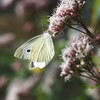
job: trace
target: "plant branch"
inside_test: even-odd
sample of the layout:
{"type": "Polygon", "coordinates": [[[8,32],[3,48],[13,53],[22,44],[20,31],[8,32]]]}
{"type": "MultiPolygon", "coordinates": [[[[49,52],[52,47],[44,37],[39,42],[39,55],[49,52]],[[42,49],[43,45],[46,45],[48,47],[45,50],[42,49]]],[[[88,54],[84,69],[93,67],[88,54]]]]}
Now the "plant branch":
{"type": "Polygon", "coordinates": [[[77,16],[77,20],[80,24],[85,30],[87,33],[87,35],[93,39],[96,38],[94,36],[89,30],[86,26],[84,22],[83,21],[82,17],[79,15],[77,16]]]}
{"type": "Polygon", "coordinates": [[[89,76],[88,76],[81,74],[80,75],[80,76],[88,78],[92,80],[93,80],[99,84],[100,84],[100,81],[96,79],[89,76]]]}
{"type": "Polygon", "coordinates": [[[83,31],[76,28],[72,26],[69,26],[69,27],[82,33],[86,34],[87,33],[83,31]]]}

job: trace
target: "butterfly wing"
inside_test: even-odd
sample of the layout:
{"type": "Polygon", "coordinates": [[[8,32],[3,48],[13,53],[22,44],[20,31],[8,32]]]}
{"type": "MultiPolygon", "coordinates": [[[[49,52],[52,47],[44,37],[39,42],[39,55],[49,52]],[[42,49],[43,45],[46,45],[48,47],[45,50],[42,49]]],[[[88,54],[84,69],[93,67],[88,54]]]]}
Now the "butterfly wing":
{"type": "Polygon", "coordinates": [[[44,34],[39,40],[32,48],[32,52],[30,54],[30,59],[35,62],[47,62],[51,60],[53,58],[54,54],[54,48],[51,36],[46,34],[47,35],[44,34]]]}
{"type": "Polygon", "coordinates": [[[30,62],[29,68],[30,70],[35,68],[39,68],[37,67],[42,68],[43,68],[47,65],[46,64],[45,62],[30,62]]]}
{"type": "Polygon", "coordinates": [[[35,66],[33,67],[38,67],[42,68],[40,67],[45,67],[45,65],[46,65],[50,62],[53,57],[55,52],[54,53],[54,48],[52,40],[51,35],[47,33],[42,34],[44,35],[40,35],[36,37],[35,37],[28,41],[16,50],[15,54],[14,56],[18,58],[22,58],[31,60],[33,63],[34,64],[30,64],[35,66]],[[43,66],[40,66],[42,62],[43,63],[45,63],[41,65],[43,66]]]}
{"type": "Polygon", "coordinates": [[[15,51],[14,56],[17,58],[25,59],[29,59],[30,52],[32,48],[32,45],[33,47],[35,43],[38,42],[38,41],[41,36],[42,35],[37,35],[39,36],[34,37],[26,42],[22,45],[15,51]]]}

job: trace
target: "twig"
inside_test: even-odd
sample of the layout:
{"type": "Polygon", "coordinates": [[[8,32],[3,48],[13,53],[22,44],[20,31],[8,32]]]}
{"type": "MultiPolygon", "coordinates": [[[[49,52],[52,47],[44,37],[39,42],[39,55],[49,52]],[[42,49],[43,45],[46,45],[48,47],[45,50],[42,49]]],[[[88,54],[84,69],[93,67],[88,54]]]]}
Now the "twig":
{"type": "Polygon", "coordinates": [[[82,17],[79,15],[77,15],[77,20],[86,31],[88,36],[92,38],[92,39],[96,38],[94,36],[89,30],[86,26],[84,22],[83,21],[82,17]]]}
{"type": "Polygon", "coordinates": [[[88,76],[81,74],[80,75],[80,76],[88,78],[92,80],[93,80],[99,84],[100,84],[100,80],[99,82],[98,80],[88,76]]]}
{"type": "Polygon", "coordinates": [[[85,34],[87,33],[83,31],[71,26],[68,26],[71,28],[83,33],[85,34]]]}

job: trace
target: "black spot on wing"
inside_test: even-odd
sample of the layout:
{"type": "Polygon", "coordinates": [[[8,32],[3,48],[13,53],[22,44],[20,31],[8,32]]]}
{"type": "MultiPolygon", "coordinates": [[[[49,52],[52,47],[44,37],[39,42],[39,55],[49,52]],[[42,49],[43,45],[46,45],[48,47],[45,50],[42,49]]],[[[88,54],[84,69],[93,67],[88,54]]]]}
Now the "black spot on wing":
{"type": "Polygon", "coordinates": [[[27,52],[30,52],[32,50],[28,49],[27,52]]]}

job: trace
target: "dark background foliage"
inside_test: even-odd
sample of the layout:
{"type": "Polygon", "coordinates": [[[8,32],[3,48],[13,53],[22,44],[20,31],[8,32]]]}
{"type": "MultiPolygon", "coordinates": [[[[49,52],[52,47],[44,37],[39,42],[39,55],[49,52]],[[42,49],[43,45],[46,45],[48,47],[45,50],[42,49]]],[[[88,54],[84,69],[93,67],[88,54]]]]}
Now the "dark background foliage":
{"type": "MultiPolygon", "coordinates": [[[[29,63],[27,60],[21,60],[14,57],[13,55],[15,51],[19,46],[32,37],[42,33],[47,29],[49,23],[48,20],[49,16],[52,15],[53,10],[57,5],[59,1],[57,0],[0,0],[0,100],[100,100],[100,90],[95,88],[93,89],[88,87],[87,84],[88,83],[94,84],[92,81],[76,77],[72,78],[70,82],[65,82],[63,78],[60,77],[60,69],[59,67],[62,61],[60,56],[61,50],[64,46],[65,47],[69,37],[69,35],[74,36],[76,32],[77,31],[69,31],[68,29],[64,29],[64,32],[62,32],[54,39],[55,49],[56,53],[54,58],[46,68],[42,69],[36,69],[31,71],[28,69],[29,63]]],[[[86,0],[86,5],[82,11],[82,14],[85,20],[87,25],[95,30],[94,34],[98,34],[100,31],[100,0],[86,0]]],[[[99,58],[94,58],[99,61],[99,58]]]]}

